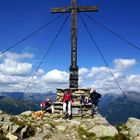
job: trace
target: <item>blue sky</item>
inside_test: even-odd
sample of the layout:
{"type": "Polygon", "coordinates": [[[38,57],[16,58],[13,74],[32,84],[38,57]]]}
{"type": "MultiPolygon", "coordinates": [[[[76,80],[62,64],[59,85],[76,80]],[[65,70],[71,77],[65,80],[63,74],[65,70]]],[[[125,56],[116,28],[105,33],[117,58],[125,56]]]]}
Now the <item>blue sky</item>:
{"type": "MultiPolygon", "coordinates": [[[[55,7],[70,6],[70,0],[19,0],[0,0],[0,52],[17,42],[30,33],[59,15],[60,14],[51,14],[50,8],[55,7]]],[[[47,27],[43,30],[11,50],[6,54],[0,57],[0,77],[1,91],[22,91],[28,82],[36,67],[37,67],[45,52],[49,47],[65,17],[63,17],[47,27]],[[20,82],[16,83],[17,78],[20,82]],[[20,83],[24,80],[24,84],[20,83]],[[13,80],[13,82],[8,82],[13,80]]],[[[98,45],[106,59],[110,67],[118,79],[119,82],[122,81],[122,85],[125,91],[127,86],[132,84],[137,86],[129,90],[138,89],[139,74],[140,64],[139,66],[140,58],[140,52],[114,36],[100,27],[94,24],[81,13],[85,20],[98,45]],[[128,83],[128,78],[135,83],[128,83]],[[126,83],[123,83],[124,79],[126,83]]],[[[108,27],[131,42],[140,47],[140,43],[139,39],[140,33],[140,17],[139,19],[140,11],[139,7],[140,5],[140,0],[110,0],[106,1],[96,0],[79,0],[78,5],[99,5],[99,11],[95,13],[87,13],[91,16],[104,25],[108,27]]],[[[105,89],[111,92],[116,91],[117,88],[114,83],[115,90],[110,88],[112,81],[110,80],[111,76],[106,71],[105,65],[92,42],[79,18],[78,19],[78,65],[80,69],[80,80],[79,82],[81,87],[95,87],[102,92],[107,92],[105,89]],[[101,79],[105,80],[103,84],[101,79]]],[[[53,90],[57,87],[63,87],[68,86],[68,76],[70,61],[70,16],[60,35],[46,59],[45,63],[41,66],[40,71],[43,74],[33,80],[33,85],[43,82],[42,85],[38,85],[41,87],[46,86],[42,91],[39,87],[36,90],[39,91],[44,92],[48,90],[53,90]]],[[[34,91],[31,87],[29,91],[33,92],[34,91]]]]}

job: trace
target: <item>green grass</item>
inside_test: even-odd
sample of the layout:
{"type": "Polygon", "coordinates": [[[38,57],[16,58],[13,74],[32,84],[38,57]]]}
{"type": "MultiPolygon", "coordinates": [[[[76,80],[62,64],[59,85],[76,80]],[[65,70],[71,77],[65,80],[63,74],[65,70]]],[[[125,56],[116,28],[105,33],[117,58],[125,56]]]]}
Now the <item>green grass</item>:
{"type": "Polygon", "coordinates": [[[52,128],[55,128],[57,124],[56,122],[49,122],[51,121],[47,122],[52,128]]]}
{"type": "Polygon", "coordinates": [[[113,137],[109,136],[105,137],[101,137],[100,140],[130,140],[130,138],[124,135],[119,133],[119,134],[113,137]]]}
{"type": "Polygon", "coordinates": [[[91,132],[87,132],[87,131],[80,127],[78,129],[78,133],[81,140],[96,140],[96,135],[95,134],[91,132]]]}
{"type": "Polygon", "coordinates": [[[1,135],[3,136],[0,135],[0,140],[9,140],[11,139],[4,137],[6,136],[1,135]]]}
{"type": "Polygon", "coordinates": [[[119,133],[120,132],[123,130],[128,130],[127,126],[125,125],[127,124],[123,124],[123,123],[119,125],[117,125],[115,126],[119,133]]]}
{"type": "Polygon", "coordinates": [[[6,138],[6,137],[3,131],[1,129],[0,131],[0,140],[9,140],[9,138],[6,138]]]}
{"type": "Polygon", "coordinates": [[[41,127],[45,124],[43,122],[38,124],[36,123],[35,125],[34,122],[32,126],[38,128],[36,127],[43,128],[41,127]]]}
{"type": "Polygon", "coordinates": [[[21,126],[25,126],[25,123],[22,121],[17,119],[19,118],[12,116],[10,119],[10,121],[16,124],[17,125],[21,126]]]}
{"type": "Polygon", "coordinates": [[[58,119],[59,119],[63,117],[63,115],[59,114],[53,118],[58,119]]]}
{"type": "Polygon", "coordinates": [[[53,136],[49,133],[47,134],[45,134],[47,135],[42,138],[47,139],[48,139],[52,137],[53,136]]]}
{"type": "Polygon", "coordinates": [[[16,125],[23,126],[29,126],[31,124],[29,122],[20,120],[16,117],[12,116],[10,119],[10,121],[16,124],[16,125]]]}

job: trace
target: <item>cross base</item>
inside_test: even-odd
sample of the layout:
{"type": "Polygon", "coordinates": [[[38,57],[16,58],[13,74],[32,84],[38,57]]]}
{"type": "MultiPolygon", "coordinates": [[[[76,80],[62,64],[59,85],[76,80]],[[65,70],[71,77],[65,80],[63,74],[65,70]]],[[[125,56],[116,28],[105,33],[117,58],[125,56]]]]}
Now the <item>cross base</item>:
{"type": "Polygon", "coordinates": [[[80,102],[80,97],[81,95],[89,97],[90,95],[90,90],[92,89],[88,88],[68,88],[64,89],[57,89],[57,95],[56,102],[54,102],[54,105],[55,113],[62,114],[63,112],[63,104],[62,99],[65,91],[69,90],[70,89],[72,91],[73,95],[74,103],[72,103],[72,114],[75,115],[90,114],[91,112],[91,104],[81,105],[80,102]]]}

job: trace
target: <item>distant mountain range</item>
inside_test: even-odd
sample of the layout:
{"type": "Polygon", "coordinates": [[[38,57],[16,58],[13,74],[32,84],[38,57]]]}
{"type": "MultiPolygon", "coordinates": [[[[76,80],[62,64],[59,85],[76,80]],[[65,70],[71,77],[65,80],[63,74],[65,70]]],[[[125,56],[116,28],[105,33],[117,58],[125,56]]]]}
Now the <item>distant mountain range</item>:
{"type": "Polygon", "coordinates": [[[131,91],[132,92],[126,92],[127,97],[123,95],[111,94],[107,94],[103,96],[101,100],[99,105],[100,111],[101,114],[112,124],[116,124],[126,122],[126,120],[130,117],[135,117],[140,119],[140,93],[131,91]]]}
{"type": "MultiPolygon", "coordinates": [[[[127,99],[125,96],[117,94],[112,94],[112,93],[104,95],[101,99],[99,105],[99,110],[102,115],[112,124],[116,124],[126,122],[126,120],[130,117],[135,117],[140,119],[140,93],[131,91],[132,92],[127,92],[127,99]]],[[[22,92],[1,92],[0,95],[0,109],[10,114],[19,114],[24,111],[28,110],[37,111],[35,110],[40,110],[40,105],[41,101],[47,98],[49,98],[53,101],[55,101],[56,97],[56,93],[51,92],[45,93],[30,93],[24,95],[24,97],[22,92]]]]}
{"type": "Polygon", "coordinates": [[[56,95],[56,94],[51,92],[45,93],[34,93],[24,94],[21,92],[1,92],[0,95],[0,109],[8,113],[9,114],[19,114],[23,112],[23,111],[30,110],[35,111],[40,109],[40,105],[41,101],[47,99],[45,98],[49,98],[53,101],[55,101],[56,95]]]}

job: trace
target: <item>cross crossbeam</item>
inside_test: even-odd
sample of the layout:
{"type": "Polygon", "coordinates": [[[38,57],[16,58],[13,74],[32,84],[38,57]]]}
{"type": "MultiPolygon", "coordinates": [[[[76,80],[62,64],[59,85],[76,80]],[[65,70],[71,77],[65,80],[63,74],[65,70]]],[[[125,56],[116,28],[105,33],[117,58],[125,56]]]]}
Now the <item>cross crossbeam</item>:
{"type": "Polygon", "coordinates": [[[97,6],[77,6],[77,0],[71,0],[71,5],[72,6],[68,7],[52,8],[51,11],[53,13],[71,13],[71,64],[69,70],[70,70],[69,83],[69,87],[72,88],[78,88],[78,74],[77,57],[77,12],[97,12],[98,10],[97,6]]]}
{"type": "MultiPolygon", "coordinates": [[[[74,7],[74,10],[77,10],[77,12],[94,12],[92,11],[97,12],[98,11],[98,7],[96,6],[79,6],[75,9],[74,7]]],[[[53,13],[70,13],[72,9],[73,10],[73,8],[71,7],[63,7],[61,8],[52,8],[51,11],[53,13]]]]}

